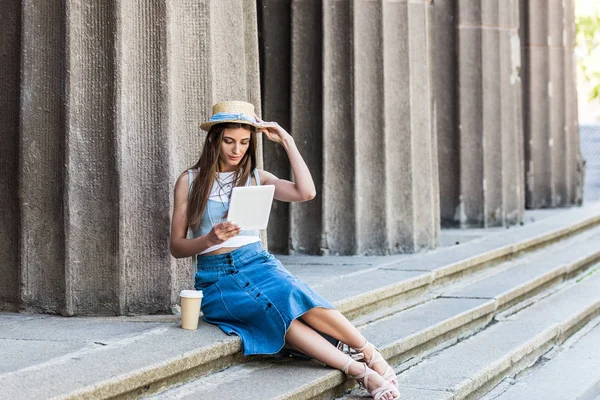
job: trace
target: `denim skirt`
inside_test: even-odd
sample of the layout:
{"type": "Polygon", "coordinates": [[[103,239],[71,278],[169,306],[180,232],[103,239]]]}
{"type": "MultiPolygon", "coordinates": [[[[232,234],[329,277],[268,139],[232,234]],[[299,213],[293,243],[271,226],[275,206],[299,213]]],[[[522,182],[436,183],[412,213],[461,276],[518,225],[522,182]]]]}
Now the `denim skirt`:
{"type": "Polygon", "coordinates": [[[242,341],[244,355],[269,354],[277,354],[284,346],[286,333],[292,322],[314,307],[334,308],[332,304],[291,273],[272,255],[263,248],[259,241],[236,249],[229,253],[197,257],[198,270],[195,276],[195,289],[203,291],[202,307],[203,319],[207,322],[219,326],[225,333],[238,335],[242,341]]]}

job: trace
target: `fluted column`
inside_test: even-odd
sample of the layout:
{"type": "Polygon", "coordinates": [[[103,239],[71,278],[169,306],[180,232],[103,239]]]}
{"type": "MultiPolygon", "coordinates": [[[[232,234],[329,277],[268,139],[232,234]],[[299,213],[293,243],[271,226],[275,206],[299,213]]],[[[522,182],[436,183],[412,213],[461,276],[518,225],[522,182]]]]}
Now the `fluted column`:
{"type": "Polygon", "coordinates": [[[564,15],[565,45],[563,50],[564,54],[565,66],[564,70],[565,76],[565,128],[567,152],[566,157],[566,181],[567,203],[580,205],[583,201],[584,179],[585,169],[583,157],[580,146],[580,132],[578,120],[578,107],[576,61],[574,54],[576,45],[575,7],[574,0],[567,0],[564,4],[564,15]]]}
{"type": "Polygon", "coordinates": [[[17,267],[19,258],[19,241],[20,225],[18,201],[19,154],[19,98],[21,33],[21,11],[19,2],[3,2],[0,6],[0,52],[3,58],[3,66],[0,70],[0,140],[3,145],[0,148],[0,211],[0,267],[0,310],[5,309],[14,310],[20,296],[19,271],[17,267]]]}
{"type": "Polygon", "coordinates": [[[171,274],[167,266],[170,260],[166,243],[159,240],[169,236],[169,209],[163,206],[170,202],[169,192],[157,189],[173,185],[169,175],[166,121],[166,97],[163,84],[166,49],[165,5],[158,2],[150,3],[141,0],[117,3],[117,84],[119,88],[116,107],[116,128],[117,132],[116,163],[119,173],[118,189],[119,193],[119,285],[121,289],[121,312],[138,312],[142,309],[159,309],[161,305],[168,304],[171,274]],[[152,227],[149,236],[149,223],[152,227]]]}
{"type": "MultiPolygon", "coordinates": [[[[358,253],[358,220],[357,209],[356,148],[355,125],[357,117],[353,105],[353,73],[354,65],[352,44],[354,23],[352,2],[323,1],[323,128],[323,187],[321,193],[323,200],[322,240],[321,247],[322,251],[344,254],[358,253]]],[[[372,221],[378,225],[384,221],[372,221]]]]}
{"type": "Polygon", "coordinates": [[[19,165],[20,263],[17,267],[20,273],[20,305],[27,309],[48,312],[65,312],[65,257],[64,208],[65,122],[65,41],[64,9],[62,0],[52,0],[41,2],[33,0],[25,0],[20,3],[22,7],[21,78],[19,165]]]}
{"type": "Polygon", "coordinates": [[[442,226],[452,226],[457,224],[455,216],[460,204],[460,165],[459,161],[460,147],[460,138],[458,134],[458,105],[456,100],[458,92],[457,71],[458,58],[457,53],[457,29],[458,17],[456,7],[457,0],[436,0],[433,5],[433,49],[434,71],[433,75],[434,105],[433,110],[434,122],[438,143],[439,190],[440,194],[440,217],[442,226]]]}
{"type": "MultiPolygon", "coordinates": [[[[257,4],[258,8],[258,22],[261,35],[260,45],[261,65],[261,95],[263,119],[271,121],[277,121],[284,129],[291,131],[290,91],[291,87],[291,70],[290,66],[291,50],[290,37],[292,33],[291,18],[291,0],[259,0],[257,4]]],[[[290,237],[290,210],[289,203],[274,201],[271,212],[268,229],[268,243],[270,251],[278,253],[287,253],[290,237]]],[[[280,145],[264,139],[264,165],[266,170],[281,178],[290,179],[290,168],[284,148],[280,145]]],[[[303,2],[301,7],[319,7],[315,2],[303,2]]],[[[311,45],[305,49],[310,52],[315,51],[311,45]]],[[[307,59],[304,64],[309,65],[312,61],[307,59]]],[[[318,93],[318,90],[308,90],[308,92],[318,93]]],[[[306,31],[305,35],[311,35],[312,31],[306,31]]],[[[306,87],[311,85],[306,81],[306,87]]],[[[295,130],[292,135],[297,136],[295,130]]],[[[303,143],[297,143],[300,147],[303,143]]],[[[293,10],[297,12],[302,10],[293,10]]]]}
{"type": "MultiPolygon", "coordinates": [[[[427,1],[401,3],[385,2],[383,9],[383,40],[384,78],[382,83],[385,96],[385,166],[387,231],[388,252],[412,252],[422,248],[431,248],[437,245],[439,230],[439,198],[437,142],[432,113],[433,87],[432,28],[432,4],[427,1]]],[[[377,182],[378,171],[373,171],[372,179],[377,182]]]]}
{"type": "Polygon", "coordinates": [[[2,252],[0,263],[0,308],[66,314],[127,314],[169,312],[177,301],[179,289],[193,287],[189,259],[175,261],[168,252],[174,180],[199,158],[204,137],[198,125],[210,115],[210,107],[215,101],[239,99],[255,102],[260,113],[257,23],[255,3],[241,0],[222,2],[192,0],[147,2],[140,0],[118,1],[24,1],[0,6],[3,29],[0,35],[0,50],[9,57],[2,74],[0,133],[5,142],[2,151],[2,208],[11,212],[4,215],[0,233],[2,252]],[[230,20],[241,22],[232,29],[230,20]]]}
{"type": "MultiPolygon", "coordinates": [[[[167,45],[166,76],[167,81],[166,94],[168,101],[167,120],[170,162],[169,180],[172,182],[187,168],[198,160],[206,132],[199,130],[199,121],[204,121],[210,111],[214,97],[211,79],[213,76],[209,68],[211,57],[211,46],[208,39],[211,30],[209,0],[167,0],[166,5],[167,45]]],[[[187,287],[193,279],[189,259],[171,260],[170,266],[171,284],[173,288],[171,302],[176,304],[178,294],[176,288],[187,287]]]]}
{"type": "Polygon", "coordinates": [[[527,208],[560,207],[581,201],[581,193],[583,168],[581,155],[579,150],[573,60],[574,34],[573,1],[551,0],[547,1],[531,0],[523,5],[528,11],[527,41],[525,47],[528,77],[527,86],[524,91],[527,120],[525,127],[525,154],[527,186],[526,195],[527,208]]]}
{"type": "Polygon", "coordinates": [[[297,145],[310,168],[317,191],[317,197],[308,203],[290,203],[290,248],[292,252],[319,254],[325,250],[322,246],[324,237],[323,222],[324,199],[323,195],[324,181],[323,100],[323,11],[323,6],[318,2],[292,1],[291,64],[291,91],[290,95],[291,125],[294,130],[297,145]]]}
{"type": "MultiPolygon", "coordinates": [[[[334,1],[315,2],[291,1],[289,14],[291,19],[291,60],[290,95],[273,93],[270,99],[265,93],[265,104],[289,104],[292,134],[311,171],[317,187],[317,197],[310,202],[290,204],[290,252],[316,254],[384,254],[415,251],[421,248],[434,247],[438,241],[439,223],[437,148],[432,121],[431,30],[431,4],[427,1],[412,2],[334,1]]],[[[269,60],[263,60],[264,82],[286,83],[275,74],[269,75],[269,60]]],[[[264,41],[282,40],[269,35],[263,28],[264,41]]]]}
{"type": "Polygon", "coordinates": [[[119,192],[114,189],[118,186],[117,167],[114,162],[115,146],[114,106],[115,86],[114,80],[115,68],[114,58],[115,44],[115,5],[113,1],[96,0],[87,2],[71,1],[66,3],[66,67],[67,74],[65,120],[65,187],[64,196],[65,268],[64,276],[65,286],[66,313],[71,314],[94,311],[101,313],[118,312],[117,302],[119,289],[116,285],[118,268],[113,265],[118,253],[118,207],[119,192]]]}
{"type": "Polygon", "coordinates": [[[519,19],[518,2],[514,0],[499,2],[484,0],[458,0],[458,120],[460,148],[459,156],[440,169],[456,169],[460,169],[459,198],[453,221],[463,227],[478,226],[484,227],[513,224],[521,221],[523,212],[522,145],[520,58],[520,45],[518,33],[519,19]]]}

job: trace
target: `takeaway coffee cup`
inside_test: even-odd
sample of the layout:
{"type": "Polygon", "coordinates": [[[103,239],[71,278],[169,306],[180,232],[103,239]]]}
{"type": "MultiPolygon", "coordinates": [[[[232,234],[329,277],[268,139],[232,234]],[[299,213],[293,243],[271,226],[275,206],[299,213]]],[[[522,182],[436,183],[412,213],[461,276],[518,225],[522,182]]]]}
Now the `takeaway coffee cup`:
{"type": "Polygon", "coordinates": [[[181,304],[181,308],[182,328],[185,329],[194,330],[198,328],[198,323],[201,304],[201,300],[203,296],[202,291],[190,290],[183,290],[180,292],[181,304]]]}

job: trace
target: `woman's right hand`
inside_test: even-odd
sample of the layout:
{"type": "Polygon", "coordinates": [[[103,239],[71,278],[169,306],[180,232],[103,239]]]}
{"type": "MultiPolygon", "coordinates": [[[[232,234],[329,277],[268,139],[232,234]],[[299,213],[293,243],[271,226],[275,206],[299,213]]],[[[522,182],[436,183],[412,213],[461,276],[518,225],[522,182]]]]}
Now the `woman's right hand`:
{"type": "Polygon", "coordinates": [[[217,245],[222,243],[231,238],[237,235],[241,232],[241,228],[233,222],[226,221],[215,225],[208,234],[208,238],[209,242],[213,245],[217,245]]]}

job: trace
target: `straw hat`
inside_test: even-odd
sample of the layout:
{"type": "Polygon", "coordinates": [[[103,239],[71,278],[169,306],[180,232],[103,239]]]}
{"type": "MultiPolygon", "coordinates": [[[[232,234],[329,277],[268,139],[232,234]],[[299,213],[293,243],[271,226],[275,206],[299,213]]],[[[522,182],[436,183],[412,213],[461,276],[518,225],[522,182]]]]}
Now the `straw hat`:
{"type": "Polygon", "coordinates": [[[208,132],[213,125],[221,123],[238,123],[247,124],[259,128],[253,104],[242,101],[223,101],[215,104],[212,108],[212,112],[213,114],[208,121],[201,124],[200,128],[208,132]]]}

